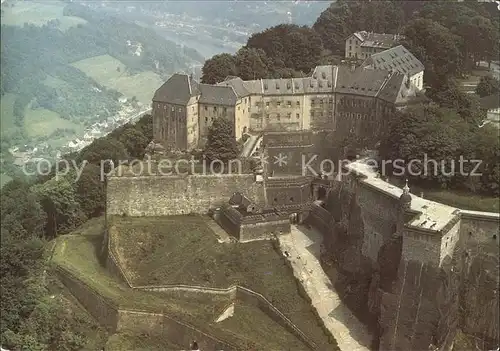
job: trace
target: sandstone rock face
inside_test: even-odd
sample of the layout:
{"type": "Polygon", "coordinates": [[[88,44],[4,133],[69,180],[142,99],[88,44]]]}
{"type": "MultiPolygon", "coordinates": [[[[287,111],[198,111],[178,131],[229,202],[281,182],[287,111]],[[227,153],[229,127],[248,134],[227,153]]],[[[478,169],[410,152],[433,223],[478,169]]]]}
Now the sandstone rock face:
{"type": "MultiPolygon", "coordinates": [[[[498,235],[495,228],[496,223],[473,222],[465,217],[461,219],[458,243],[445,257],[436,261],[418,260],[418,252],[413,252],[410,258],[406,257],[402,248],[405,238],[399,230],[397,208],[386,198],[377,199],[376,194],[362,187],[341,183],[330,192],[325,210],[317,210],[325,223],[317,227],[324,233],[324,268],[343,300],[362,322],[366,323],[374,332],[373,348],[383,350],[460,350],[459,340],[455,346],[457,333],[476,339],[475,346],[484,350],[497,348],[499,339],[498,288],[499,280],[498,245],[494,245],[498,235]],[[322,211],[331,213],[329,220],[322,211]]],[[[311,215],[313,225],[316,217],[311,215]]]]}

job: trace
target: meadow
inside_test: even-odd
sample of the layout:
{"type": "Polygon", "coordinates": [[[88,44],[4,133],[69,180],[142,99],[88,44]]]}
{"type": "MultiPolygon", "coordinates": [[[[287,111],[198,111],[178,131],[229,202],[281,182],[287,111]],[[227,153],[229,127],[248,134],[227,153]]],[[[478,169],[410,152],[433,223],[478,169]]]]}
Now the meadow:
{"type": "Polygon", "coordinates": [[[57,1],[43,2],[31,2],[23,1],[21,2],[15,2],[14,6],[3,9],[4,13],[2,17],[2,25],[22,26],[26,23],[32,24],[38,26],[42,26],[53,20],[58,20],[58,28],[63,31],[64,31],[79,24],[87,23],[87,21],[79,17],[67,16],[62,15],[65,3],[57,1]]]}
{"type": "Polygon", "coordinates": [[[131,75],[126,70],[126,66],[117,59],[107,55],[101,55],[74,62],[72,65],[77,68],[100,84],[104,86],[118,91],[128,98],[135,96],[138,100],[144,104],[149,105],[155,91],[163,84],[163,80],[155,73],[151,71],[147,71],[131,75]]]}

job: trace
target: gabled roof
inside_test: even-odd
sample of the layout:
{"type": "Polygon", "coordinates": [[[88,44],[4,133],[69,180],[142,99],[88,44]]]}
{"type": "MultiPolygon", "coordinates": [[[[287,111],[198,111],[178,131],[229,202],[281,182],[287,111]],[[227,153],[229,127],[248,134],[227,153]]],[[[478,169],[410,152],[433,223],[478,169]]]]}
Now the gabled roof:
{"type": "Polygon", "coordinates": [[[361,44],[362,47],[370,47],[389,48],[395,45],[404,38],[402,35],[396,34],[375,33],[371,32],[363,31],[360,31],[353,33],[362,43],[361,44]]]}
{"type": "Polygon", "coordinates": [[[375,97],[386,81],[391,75],[390,71],[382,70],[373,70],[361,68],[358,68],[353,71],[348,67],[344,66],[340,66],[338,69],[338,78],[336,84],[335,92],[340,93],[362,95],[375,97]]]}
{"type": "Polygon", "coordinates": [[[410,52],[403,46],[401,45],[372,55],[363,62],[362,67],[369,67],[375,69],[381,69],[398,72],[402,74],[405,74],[410,77],[420,72],[424,71],[424,65],[410,52]]]}
{"type": "Polygon", "coordinates": [[[153,97],[153,102],[162,102],[182,105],[186,105],[191,97],[199,94],[198,83],[186,74],[175,73],[158,89],[156,91],[153,97]]]}
{"type": "Polygon", "coordinates": [[[239,98],[244,97],[250,95],[250,93],[245,87],[244,82],[241,78],[232,76],[228,76],[223,82],[217,84],[217,85],[222,86],[231,86],[234,90],[236,94],[239,98]]]}
{"type": "Polygon", "coordinates": [[[198,87],[200,91],[201,95],[199,101],[201,103],[221,105],[234,106],[237,100],[237,96],[234,90],[231,86],[224,86],[204,84],[199,84],[198,87]]]}

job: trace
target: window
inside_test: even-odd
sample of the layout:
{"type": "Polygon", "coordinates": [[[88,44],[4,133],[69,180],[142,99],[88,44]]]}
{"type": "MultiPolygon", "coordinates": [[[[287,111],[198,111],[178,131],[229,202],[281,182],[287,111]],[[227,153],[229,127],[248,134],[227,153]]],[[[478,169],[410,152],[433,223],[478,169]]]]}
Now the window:
{"type": "Polygon", "coordinates": [[[349,49],[350,52],[352,50],[352,46],[350,44],[349,49]]]}
{"type": "Polygon", "coordinates": [[[224,114],[225,113],[227,113],[227,109],[225,106],[223,109],[224,114]]]}
{"type": "Polygon", "coordinates": [[[182,112],[182,108],[179,108],[178,111],[179,113],[182,112]]]}
{"type": "Polygon", "coordinates": [[[297,113],[296,116],[297,120],[298,119],[300,118],[300,114],[297,113]]]}
{"type": "Polygon", "coordinates": [[[175,112],[175,107],[173,105],[171,108],[172,113],[174,110],[175,112]]]}
{"type": "Polygon", "coordinates": [[[320,105],[323,105],[323,99],[320,99],[319,101],[320,105]]]}
{"type": "Polygon", "coordinates": [[[278,101],[276,103],[278,107],[282,104],[280,103],[282,102],[278,101]]]}
{"type": "Polygon", "coordinates": [[[268,114],[266,114],[266,119],[269,119],[270,117],[270,115],[268,114]]]}
{"type": "Polygon", "coordinates": [[[163,106],[164,108],[165,111],[167,107],[166,105],[163,106]]]}
{"type": "Polygon", "coordinates": [[[215,105],[213,109],[214,111],[215,113],[217,111],[217,107],[215,105]]]}
{"type": "Polygon", "coordinates": [[[352,44],[352,39],[350,39],[349,42],[349,44],[352,44]]]}
{"type": "Polygon", "coordinates": [[[238,106],[238,112],[240,110],[240,106],[238,106]]]}
{"type": "Polygon", "coordinates": [[[352,57],[352,55],[350,51],[349,53],[349,57],[352,57]]]}
{"type": "Polygon", "coordinates": [[[269,102],[266,102],[266,107],[269,107],[269,102]]]}
{"type": "Polygon", "coordinates": [[[245,105],[247,103],[247,99],[245,97],[244,101],[245,105]]]}
{"type": "Polygon", "coordinates": [[[208,123],[208,117],[205,117],[205,123],[208,123]]]}
{"type": "Polygon", "coordinates": [[[204,110],[207,111],[208,107],[207,109],[207,106],[204,106],[204,110]]]}
{"type": "Polygon", "coordinates": [[[301,106],[300,105],[300,101],[297,101],[296,104],[297,107],[301,106]]]}
{"type": "Polygon", "coordinates": [[[195,109],[194,110],[194,105],[192,108],[193,113],[195,109]]]}
{"type": "Polygon", "coordinates": [[[291,117],[291,113],[287,113],[287,118],[290,119],[291,117]]]}
{"type": "Polygon", "coordinates": [[[288,101],[287,104],[288,107],[291,107],[292,103],[291,101],[288,101]]]}
{"type": "Polygon", "coordinates": [[[278,112],[277,117],[278,122],[280,119],[280,115],[278,112]]]}
{"type": "Polygon", "coordinates": [[[313,99],[311,99],[311,106],[314,106],[315,102],[315,100],[313,99]]]}

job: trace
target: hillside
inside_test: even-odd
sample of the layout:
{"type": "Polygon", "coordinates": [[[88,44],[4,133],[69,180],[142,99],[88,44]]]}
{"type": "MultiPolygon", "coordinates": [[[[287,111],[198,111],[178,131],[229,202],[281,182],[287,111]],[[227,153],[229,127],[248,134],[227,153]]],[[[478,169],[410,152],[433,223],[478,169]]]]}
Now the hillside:
{"type": "Polygon", "coordinates": [[[104,15],[87,7],[72,3],[55,2],[7,2],[2,4],[1,62],[2,72],[1,82],[2,106],[1,114],[2,130],[2,155],[12,146],[26,145],[33,147],[46,143],[46,153],[70,140],[83,136],[82,129],[114,115],[128,107],[135,111],[137,105],[147,107],[156,88],[173,72],[185,70],[194,62],[200,62],[204,59],[195,50],[184,48],[157,35],[154,31],[131,24],[109,15],[104,15]],[[124,106],[118,99],[123,96],[139,103],[134,106],[124,106]]]}

